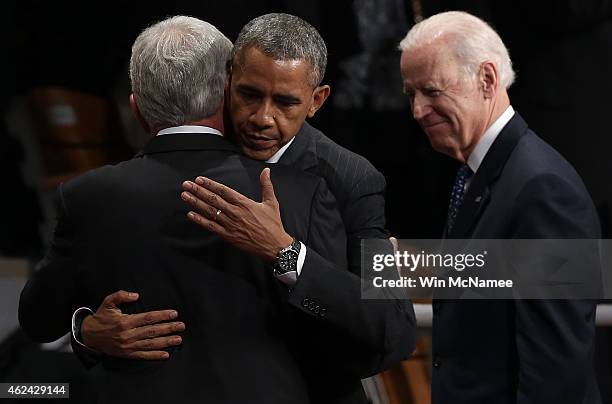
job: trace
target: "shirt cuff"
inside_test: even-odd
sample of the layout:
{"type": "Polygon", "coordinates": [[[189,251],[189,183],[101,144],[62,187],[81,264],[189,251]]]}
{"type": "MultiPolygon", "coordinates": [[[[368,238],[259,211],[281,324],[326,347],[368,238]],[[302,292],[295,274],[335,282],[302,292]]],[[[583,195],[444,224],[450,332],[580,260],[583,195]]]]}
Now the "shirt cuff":
{"type": "Polygon", "coordinates": [[[88,315],[93,315],[94,313],[92,310],[86,307],[81,307],[76,310],[73,314],[72,319],[72,336],[75,341],[81,346],[89,350],[92,348],[87,347],[81,340],[81,332],[80,327],[84,318],[88,315]],[[82,321],[76,321],[80,319],[82,321]]]}
{"type": "Polygon", "coordinates": [[[279,275],[275,275],[277,279],[289,286],[293,286],[297,282],[297,278],[298,278],[302,270],[305,261],[306,251],[306,246],[300,241],[301,248],[299,253],[296,267],[296,271],[292,271],[279,275]]]}
{"type": "Polygon", "coordinates": [[[296,271],[297,269],[297,276],[299,277],[300,274],[305,261],[306,251],[306,246],[301,242],[300,241],[301,247],[298,257],[297,266],[296,271]]]}

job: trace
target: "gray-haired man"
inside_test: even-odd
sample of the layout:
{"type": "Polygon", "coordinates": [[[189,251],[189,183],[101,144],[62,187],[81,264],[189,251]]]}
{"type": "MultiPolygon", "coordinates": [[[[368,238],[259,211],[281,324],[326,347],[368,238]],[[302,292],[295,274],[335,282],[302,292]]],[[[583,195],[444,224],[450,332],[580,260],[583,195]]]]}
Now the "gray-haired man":
{"type": "MultiPolygon", "coordinates": [[[[409,98],[413,116],[426,134],[434,149],[461,162],[449,208],[445,236],[450,239],[596,239],[600,237],[600,224],[592,201],[580,177],[565,159],[537,136],[511,105],[507,91],[515,77],[507,49],[498,34],[485,22],[470,14],[455,11],[437,14],[417,23],[401,42],[401,69],[405,91],[409,98]]],[[[541,299],[507,300],[433,300],[433,348],[432,403],[455,403],[594,403],[601,403],[594,368],[596,303],[592,300],[541,299]]],[[[519,267],[521,271],[547,273],[544,253],[536,265],[519,267]]],[[[569,257],[556,254],[554,262],[564,262],[569,257]]],[[[591,277],[590,281],[599,285],[600,279],[591,277]]],[[[590,273],[586,264],[583,272],[590,273]]]]}

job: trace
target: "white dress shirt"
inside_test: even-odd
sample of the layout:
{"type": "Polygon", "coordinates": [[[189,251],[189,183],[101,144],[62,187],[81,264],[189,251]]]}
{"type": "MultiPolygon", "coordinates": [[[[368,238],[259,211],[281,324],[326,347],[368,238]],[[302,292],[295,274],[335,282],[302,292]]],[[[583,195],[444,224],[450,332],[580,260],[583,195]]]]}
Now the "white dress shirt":
{"type": "MultiPolygon", "coordinates": [[[[514,115],[515,112],[511,104],[486,131],[476,145],[469,157],[466,164],[469,166],[474,175],[482,163],[488,151],[497,137],[505,126],[514,115]]],[[[472,174],[466,181],[464,187],[464,193],[468,189],[474,177],[472,174]]]]}
{"type": "Polygon", "coordinates": [[[295,138],[295,135],[289,142],[282,147],[271,157],[265,162],[269,163],[277,163],[288,148],[293,142],[295,138]]]}
{"type": "Polygon", "coordinates": [[[207,126],[199,125],[181,125],[183,126],[170,127],[159,131],[156,136],[160,136],[165,135],[181,133],[203,133],[214,134],[219,136],[223,136],[222,132],[216,129],[207,126]]]}
{"type": "Polygon", "coordinates": [[[468,158],[467,164],[475,175],[491,146],[501,131],[515,114],[514,108],[510,105],[486,131],[480,140],[479,140],[474,149],[468,158]]]}

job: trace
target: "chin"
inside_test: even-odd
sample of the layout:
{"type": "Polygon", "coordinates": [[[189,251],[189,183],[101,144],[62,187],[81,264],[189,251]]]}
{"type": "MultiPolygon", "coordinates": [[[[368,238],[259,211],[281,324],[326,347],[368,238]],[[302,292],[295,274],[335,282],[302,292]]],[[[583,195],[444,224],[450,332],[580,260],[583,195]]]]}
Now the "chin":
{"type": "Polygon", "coordinates": [[[448,155],[454,158],[456,153],[456,147],[453,143],[448,141],[448,138],[437,138],[429,137],[430,143],[433,149],[438,152],[443,154],[448,155]]]}
{"type": "Polygon", "coordinates": [[[428,133],[428,138],[432,147],[437,151],[441,151],[441,149],[445,149],[449,147],[449,140],[447,136],[435,134],[428,133]]]}
{"type": "Polygon", "coordinates": [[[263,161],[267,160],[274,155],[274,152],[269,150],[257,150],[244,147],[241,147],[243,154],[252,159],[257,160],[263,161]]]}

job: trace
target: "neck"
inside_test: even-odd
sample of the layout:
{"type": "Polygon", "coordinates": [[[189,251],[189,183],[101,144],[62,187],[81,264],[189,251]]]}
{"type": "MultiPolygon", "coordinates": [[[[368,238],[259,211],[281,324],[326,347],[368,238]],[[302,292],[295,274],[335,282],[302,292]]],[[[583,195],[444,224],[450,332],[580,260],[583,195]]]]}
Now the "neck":
{"type": "MultiPolygon", "coordinates": [[[[189,121],[181,123],[181,125],[206,126],[218,130],[222,133],[224,133],[224,122],[222,112],[222,107],[216,113],[210,116],[200,120],[189,121]]],[[[160,126],[156,127],[151,131],[152,135],[156,135],[158,132],[172,126],[160,126]]]]}
{"type": "Polygon", "coordinates": [[[507,93],[504,89],[499,95],[494,101],[490,112],[485,131],[503,114],[510,105],[509,97],[507,93]]]}
{"type": "Polygon", "coordinates": [[[479,131],[479,135],[475,137],[473,141],[467,149],[461,151],[457,159],[461,161],[466,162],[476,146],[485,133],[493,124],[506,110],[510,105],[509,97],[505,89],[502,89],[492,101],[488,110],[487,118],[483,125],[479,131]]]}

